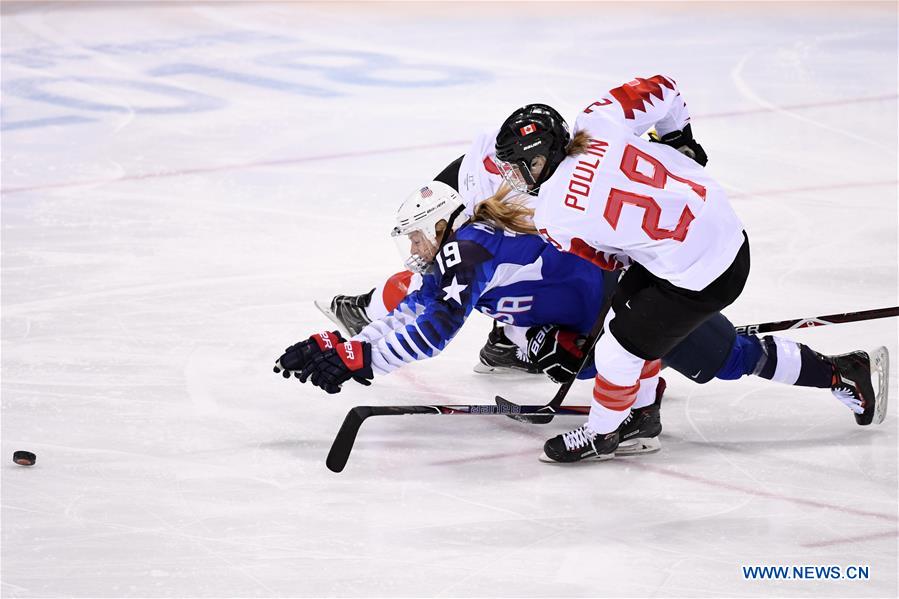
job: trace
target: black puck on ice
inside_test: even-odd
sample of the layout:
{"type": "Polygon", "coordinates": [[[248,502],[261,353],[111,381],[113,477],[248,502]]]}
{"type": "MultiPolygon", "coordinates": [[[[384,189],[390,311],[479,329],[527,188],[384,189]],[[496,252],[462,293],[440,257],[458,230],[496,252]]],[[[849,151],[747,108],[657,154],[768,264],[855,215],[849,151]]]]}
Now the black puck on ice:
{"type": "Polygon", "coordinates": [[[13,459],[15,463],[24,466],[31,466],[35,464],[36,460],[36,455],[30,452],[21,450],[14,452],[13,459]]]}

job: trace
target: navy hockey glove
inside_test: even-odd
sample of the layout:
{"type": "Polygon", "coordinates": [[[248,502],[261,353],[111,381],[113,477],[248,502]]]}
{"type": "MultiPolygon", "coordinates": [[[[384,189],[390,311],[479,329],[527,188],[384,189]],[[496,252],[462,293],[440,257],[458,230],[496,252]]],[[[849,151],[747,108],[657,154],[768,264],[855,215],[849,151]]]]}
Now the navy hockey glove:
{"type": "Polygon", "coordinates": [[[338,331],[316,333],[307,339],[288,347],[282,355],[277,359],[273,372],[282,374],[283,378],[289,378],[293,374],[298,377],[300,372],[314,357],[325,351],[332,349],[345,341],[338,331]]]}
{"type": "Polygon", "coordinates": [[[573,331],[561,329],[557,326],[548,325],[541,327],[531,327],[526,334],[528,341],[528,358],[555,383],[562,384],[574,380],[584,359],[583,347],[587,338],[573,331]]]}
{"type": "Polygon", "coordinates": [[[706,166],[708,159],[707,155],[701,145],[694,140],[691,125],[687,124],[683,130],[668,133],[660,137],[654,131],[650,132],[649,138],[651,142],[661,143],[672,147],[681,153],[692,159],[702,166],[706,166]]]}
{"type": "Polygon", "coordinates": [[[363,385],[370,385],[374,375],[371,365],[371,345],[364,341],[347,341],[314,357],[299,375],[301,382],[311,379],[312,383],[331,394],[340,393],[341,385],[352,378],[363,385]]]}

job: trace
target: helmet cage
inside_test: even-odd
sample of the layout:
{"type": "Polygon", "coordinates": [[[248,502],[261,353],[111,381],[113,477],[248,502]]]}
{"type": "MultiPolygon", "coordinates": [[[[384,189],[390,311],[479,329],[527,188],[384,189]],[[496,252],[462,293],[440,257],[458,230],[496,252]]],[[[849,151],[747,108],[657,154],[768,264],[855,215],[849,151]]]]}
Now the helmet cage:
{"type": "Polygon", "coordinates": [[[514,164],[497,159],[493,162],[497,167],[505,182],[515,191],[525,193],[535,185],[535,181],[529,167],[523,161],[519,161],[514,164]]]}
{"type": "Polygon", "coordinates": [[[444,240],[466,220],[459,217],[465,208],[458,193],[448,185],[434,181],[409,196],[400,207],[397,213],[396,222],[391,234],[407,269],[423,275],[431,266],[444,240]],[[442,238],[438,239],[437,224],[445,220],[446,226],[442,238]]]}

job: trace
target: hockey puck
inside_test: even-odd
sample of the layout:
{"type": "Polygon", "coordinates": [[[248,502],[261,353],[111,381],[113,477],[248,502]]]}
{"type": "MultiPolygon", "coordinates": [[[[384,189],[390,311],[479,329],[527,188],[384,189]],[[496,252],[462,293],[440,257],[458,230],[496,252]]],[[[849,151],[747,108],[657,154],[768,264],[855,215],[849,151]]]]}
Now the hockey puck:
{"type": "Polygon", "coordinates": [[[24,466],[31,466],[35,464],[36,460],[36,456],[34,453],[20,450],[14,452],[13,459],[16,464],[24,466]]]}

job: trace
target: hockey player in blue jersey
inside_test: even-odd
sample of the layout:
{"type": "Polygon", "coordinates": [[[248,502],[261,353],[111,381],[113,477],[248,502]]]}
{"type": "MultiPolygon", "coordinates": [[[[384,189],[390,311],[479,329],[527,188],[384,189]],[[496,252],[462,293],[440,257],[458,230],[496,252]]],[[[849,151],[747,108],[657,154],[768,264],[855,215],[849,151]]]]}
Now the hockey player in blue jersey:
{"type": "MultiPolygon", "coordinates": [[[[473,220],[461,219],[463,205],[456,190],[434,181],[413,194],[399,209],[394,235],[408,268],[424,275],[421,289],[408,295],[391,314],[374,321],[346,342],[337,332],[317,334],[288,348],[276,363],[275,371],[310,381],[330,393],[339,393],[342,384],[352,378],[365,385],[405,364],[438,355],[460,329],[470,312],[476,309],[506,324],[506,334],[525,351],[528,359],[557,382],[572,379],[582,361],[584,336],[599,315],[594,312],[603,299],[603,277],[598,262],[612,269],[623,265],[617,256],[593,256],[592,262],[557,250],[537,236],[514,232],[530,230],[529,209],[514,202],[483,202],[476,207],[473,220]]],[[[664,357],[667,365],[700,384],[713,378],[734,379],[750,374],[789,384],[833,389],[833,394],[855,412],[858,424],[881,423],[886,410],[886,384],[877,383],[878,401],[868,403],[871,409],[863,410],[860,397],[875,393],[869,369],[863,380],[850,380],[842,375],[846,365],[859,362],[861,352],[831,357],[822,355],[801,344],[775,337],[736,336],[732,323],[717,313],[664,357]]],[[[619,436],[655,437],[661,429],[658,406],[664,385],[658,381],[658,364],[641,373],[641,394],[632,408],[634,416],[623,423],[619,436]]],[[[594,367],[581,372],[583,379],[594,376],[594,367]]]]}
{"type": "MultiPolygon", "coordinates": [[[[368,324],[347,342],[335,331],[316,335],[287,349],[278,361],[276,371],[306,379],[330,393],[340,392],[341,384],[351,377],[365,385],[375,376],[385,375],[408,363],[438,355],[454,337],[474,309],[503,323],[506,334],[529,354],[528,359],[557,383],[574,377],[584,357],[581,345],[598,316],[593,307],[603,303],[603,271],[579,257],[559,252],[536,235],[517,233],[509,228],[496,227],[491,221],[499,218],[528,227],[528,209],[514,203],[478,205],[472,222],[462,215],[463,207],[459,193],[444,183],[433,181],[410,196],[400,207],[393,235],[407,268],[423,275],[421,288],[405,297],[391,313],[368,324]]],[[[658,407],[664,387],[657,369],[644,378],[644,392],[634,406],[635,416],[622,426],[622,439],[634,442],[622,448],[621,454],[636,446],[654,450],[659,446],[651,441],[661,430],[658,407]]],[[[589,367],[583,376],[593,376],[589,367]]]]}
{"type": "MultiPolygon", "coordinates": [[[[536,235],[523,234],[492,224],[494,206],[478,205],[473,221],[459,219],[462,207],[458,193],[448,185],[435,181],[414,193],[400,208],[393,236],[399,245],[406,267],[424,275],[421,288],[405,297],[391,313],[370,323],[350,340],[367,345],[363,350],[373,375],[384,375],[407,363],[436,356],[453,338],[473,310],[477,310],[503,323],[508,334],[521,348],[528,345],[528,335],[536,336],[538,327],[549,324],[580,337],[590,330],[598,315],[592,307],[603,301],[603,272],[586,260],[557,251],[536,235]]],[[[340,383],[331,384],[327,376],[314,376],[311,369],[306,374],[328,392],[338,392],[340,383]]],[[[527,208],[506,203],[502,209],[507,220],[517,212],[526,227],[527,208]]],[[[293,359],[289,365],[282,359],[280,363],[288,372],[301,370],[293,359]]],[[[546,373],[557,380],[565,378],[563,373],[551,369],[546,373]]],[[[542,360],[540,370],[547,372],[546,360],[542,360]]]]}

